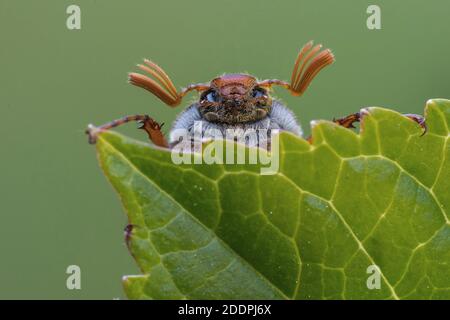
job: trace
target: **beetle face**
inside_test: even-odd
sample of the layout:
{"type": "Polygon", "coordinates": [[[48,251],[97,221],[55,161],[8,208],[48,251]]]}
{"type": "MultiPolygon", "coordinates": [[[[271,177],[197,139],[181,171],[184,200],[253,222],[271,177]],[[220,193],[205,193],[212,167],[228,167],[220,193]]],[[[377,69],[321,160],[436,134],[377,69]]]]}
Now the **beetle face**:
{"type": "Polygon", "coordinates": [[[233,124],[258,121],[266,117],[270,111],[272,102],[267,90],[258,86],[255,78],[249,75],[241,74],[228,74],[212,80],[208,89],[201,94],[199,104],[199,111],[203,118],[210,122],[233,124]]]}

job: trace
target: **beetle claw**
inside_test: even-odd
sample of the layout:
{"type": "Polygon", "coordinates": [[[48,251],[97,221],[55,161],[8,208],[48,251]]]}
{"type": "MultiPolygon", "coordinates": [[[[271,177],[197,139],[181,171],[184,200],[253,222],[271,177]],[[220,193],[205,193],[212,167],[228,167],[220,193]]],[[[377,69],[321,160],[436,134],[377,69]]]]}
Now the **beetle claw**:
{"type": "Polygon", "coordinates": [[[130,242],[132,233],[135,226],[132,224],[128,224],[124,229],[125,242],[128,248],[130,249],[130,242]]]}
{"type": "Polygon", "coordinates": [[[338,118],[338,119],[333,118],[333,122],[337,124],[346,128],[355,128],[355,126],[353,125],[355,122],[359,122],[361,118],[361,116],[360,112],[358,112],[342,118],[338,118]]]}
{"type": "Polygon", "coordinates": [[[102,130],[92,124],[89,124],[86,129],[85,132],[88,136],[88,140],[89,144],[95,144],[97,140],[98,134],[98,133],[102,131],[102,130]]]}
{"type": "Polygon", "coordinates": [[[423,130],[422,134],[419,136],[422,136],[426,134],[428,130],[428,129],[425,118],[422,116],[415,114],[404,114],[404,116],[417,123],[423,130]]]}

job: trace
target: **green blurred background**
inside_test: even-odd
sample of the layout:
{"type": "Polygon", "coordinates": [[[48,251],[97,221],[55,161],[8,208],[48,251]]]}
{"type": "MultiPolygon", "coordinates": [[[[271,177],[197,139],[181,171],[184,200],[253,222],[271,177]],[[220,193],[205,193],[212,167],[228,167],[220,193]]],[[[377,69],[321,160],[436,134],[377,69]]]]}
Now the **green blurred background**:
{"type": "MultiPolygon", "coordinates": [[[[95,298],[106,299],[123,298],[120,276],[139,272],[123,241],[123,229],[127,223],[120,202],[97,165],[94,146],[88,145],[83,131],[88,123],[99,124],[127,114],[146,113],[169,125],[184,106],[171,110],[150,94],[127,84],[126,75],[144,57],[151,58],[166,69],[178,87],[194,82],[206,81],[221,73],[246,71],[259,77],[288,79],[299,48],[310,39],[321,42],[335,53],[337,62],[320,74],[303,97],[295,98],[279,89],[275,91],[297,114],[307,133],[312,119],[329,119],[355,112],[364,106],[383,106],[403,112],[422,113],[427,98],[450,98],[450,41],[450,1],[354,1],[260,1],[205,1],[109,1],[105,0],[77,1],[46,0],[38,1],[0,0],[0,108],[1,112],[0,241],[0,298],[60,298],[64,299],[95,298]],[[65,269],[72,264],[80,265],[82,275],[81,290],[67,290],[65,269]],[[366,26],[368,4],[378,4],[382,11],[382,30],[368,30],[366,26]],[[74,3],[81,7],[81,30],[67,30],[66,25],[66,7],[74,3]]],[[[130,125],[118,130],[145,141],[145,135],[130,125]]]]}

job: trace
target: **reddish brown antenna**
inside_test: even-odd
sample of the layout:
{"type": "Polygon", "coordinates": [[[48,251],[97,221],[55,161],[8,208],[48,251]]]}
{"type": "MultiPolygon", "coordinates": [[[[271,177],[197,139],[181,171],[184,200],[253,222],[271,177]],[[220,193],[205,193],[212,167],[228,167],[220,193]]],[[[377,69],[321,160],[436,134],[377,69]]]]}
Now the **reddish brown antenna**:
{"type": "Polygon", "coordinates": [[[295,62],[290,83],[276,79],[270,79],[259,82],[259,85],[269,87],[276,85],[282,86],[290,91],[292,95],[299,96],[303,94],[317,74],[324,68],[335,61],[334,55],[332,54],[331,50],[327,49],[321,51],[323,45],[319,44],[313,47],[313,40],[304,45],[300,51],[295,62]]]}
{"type": "Polygon", "coordinates": [[[189,92],[193,90],[201,91],[209,88],[209,85],[205,84],[192,84],[182,90],[178,93],[173,83],[169,77],[164,71],[164,70],[155,63],[144,58],[144,65],[140,64],[138,66],[142,71],[146,72],[154,78],[150,78],[149,76],[137,73],[129,73],[129,82],[134,85],[148,90],[166,104],[172,107],[178,106],[181,102],[183,97],[189,92]]]}

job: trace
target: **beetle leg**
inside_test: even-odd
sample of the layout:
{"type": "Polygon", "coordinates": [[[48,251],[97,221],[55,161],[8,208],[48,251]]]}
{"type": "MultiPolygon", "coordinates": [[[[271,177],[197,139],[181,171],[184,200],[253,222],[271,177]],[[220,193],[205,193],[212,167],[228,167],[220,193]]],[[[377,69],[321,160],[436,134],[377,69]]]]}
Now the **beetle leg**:
{"type": "MultiPolygon", "coordinates": [[[[333,118],[333,122],[337,124],[346,128],[356,128],[352,125],[356,122],[360,122],[361,116],[360,112],[358,112],[342,118],[334,119],[333,118]]],[[[403,116],[404,116],[420,125],[423,130],[422,136],[426,133],[428,129],[426,123],[425,118],[419,115],[415,114],[403,114],[403,116]]]]}
{"type": "Polygon", "coordinates": [[[164,124],[164,123],[160,124],[155,121],[150,117],[145,115],[145,119],[138,121],[139,125],[139,129],[146,131],[148,135],[150,140],[157,146],[165,148],[168,148],[169,146],[161,130],[161,129],[164,124]]]}
{"type": "Polygon", "coordinates": [[[361,116],[360,112],[356,112],[358,113],[355,113],[345,117],[336,119],[334,117],[332,121],[337,124],[346,128],[356,128],[352,125],[356,122],[359,122],[361,117],[361,116]]]}
{"type": "Polygon", "coordinates": [[[88,127],[85,132],[88,136],[88,140],[90,144],[95,144],[99,133],[132,121],[136,121],[140,124],[139,129],[142,129],[146,131],[151,141],[156,145],[162,147],[168,148],[168,144],[161,130],[163,124],[159,124],[147,115],[130,115],[110,122],[98,127],[91,124],[88,127]]]}
{"type": "Polygon", "coordinates": [[[402,114],[406,117],[419,124],[423,130],[423,132],[421,135],[421,136],[425,135],[428,130],[425,119],[424,117],[416,114],[402,114]]]}

